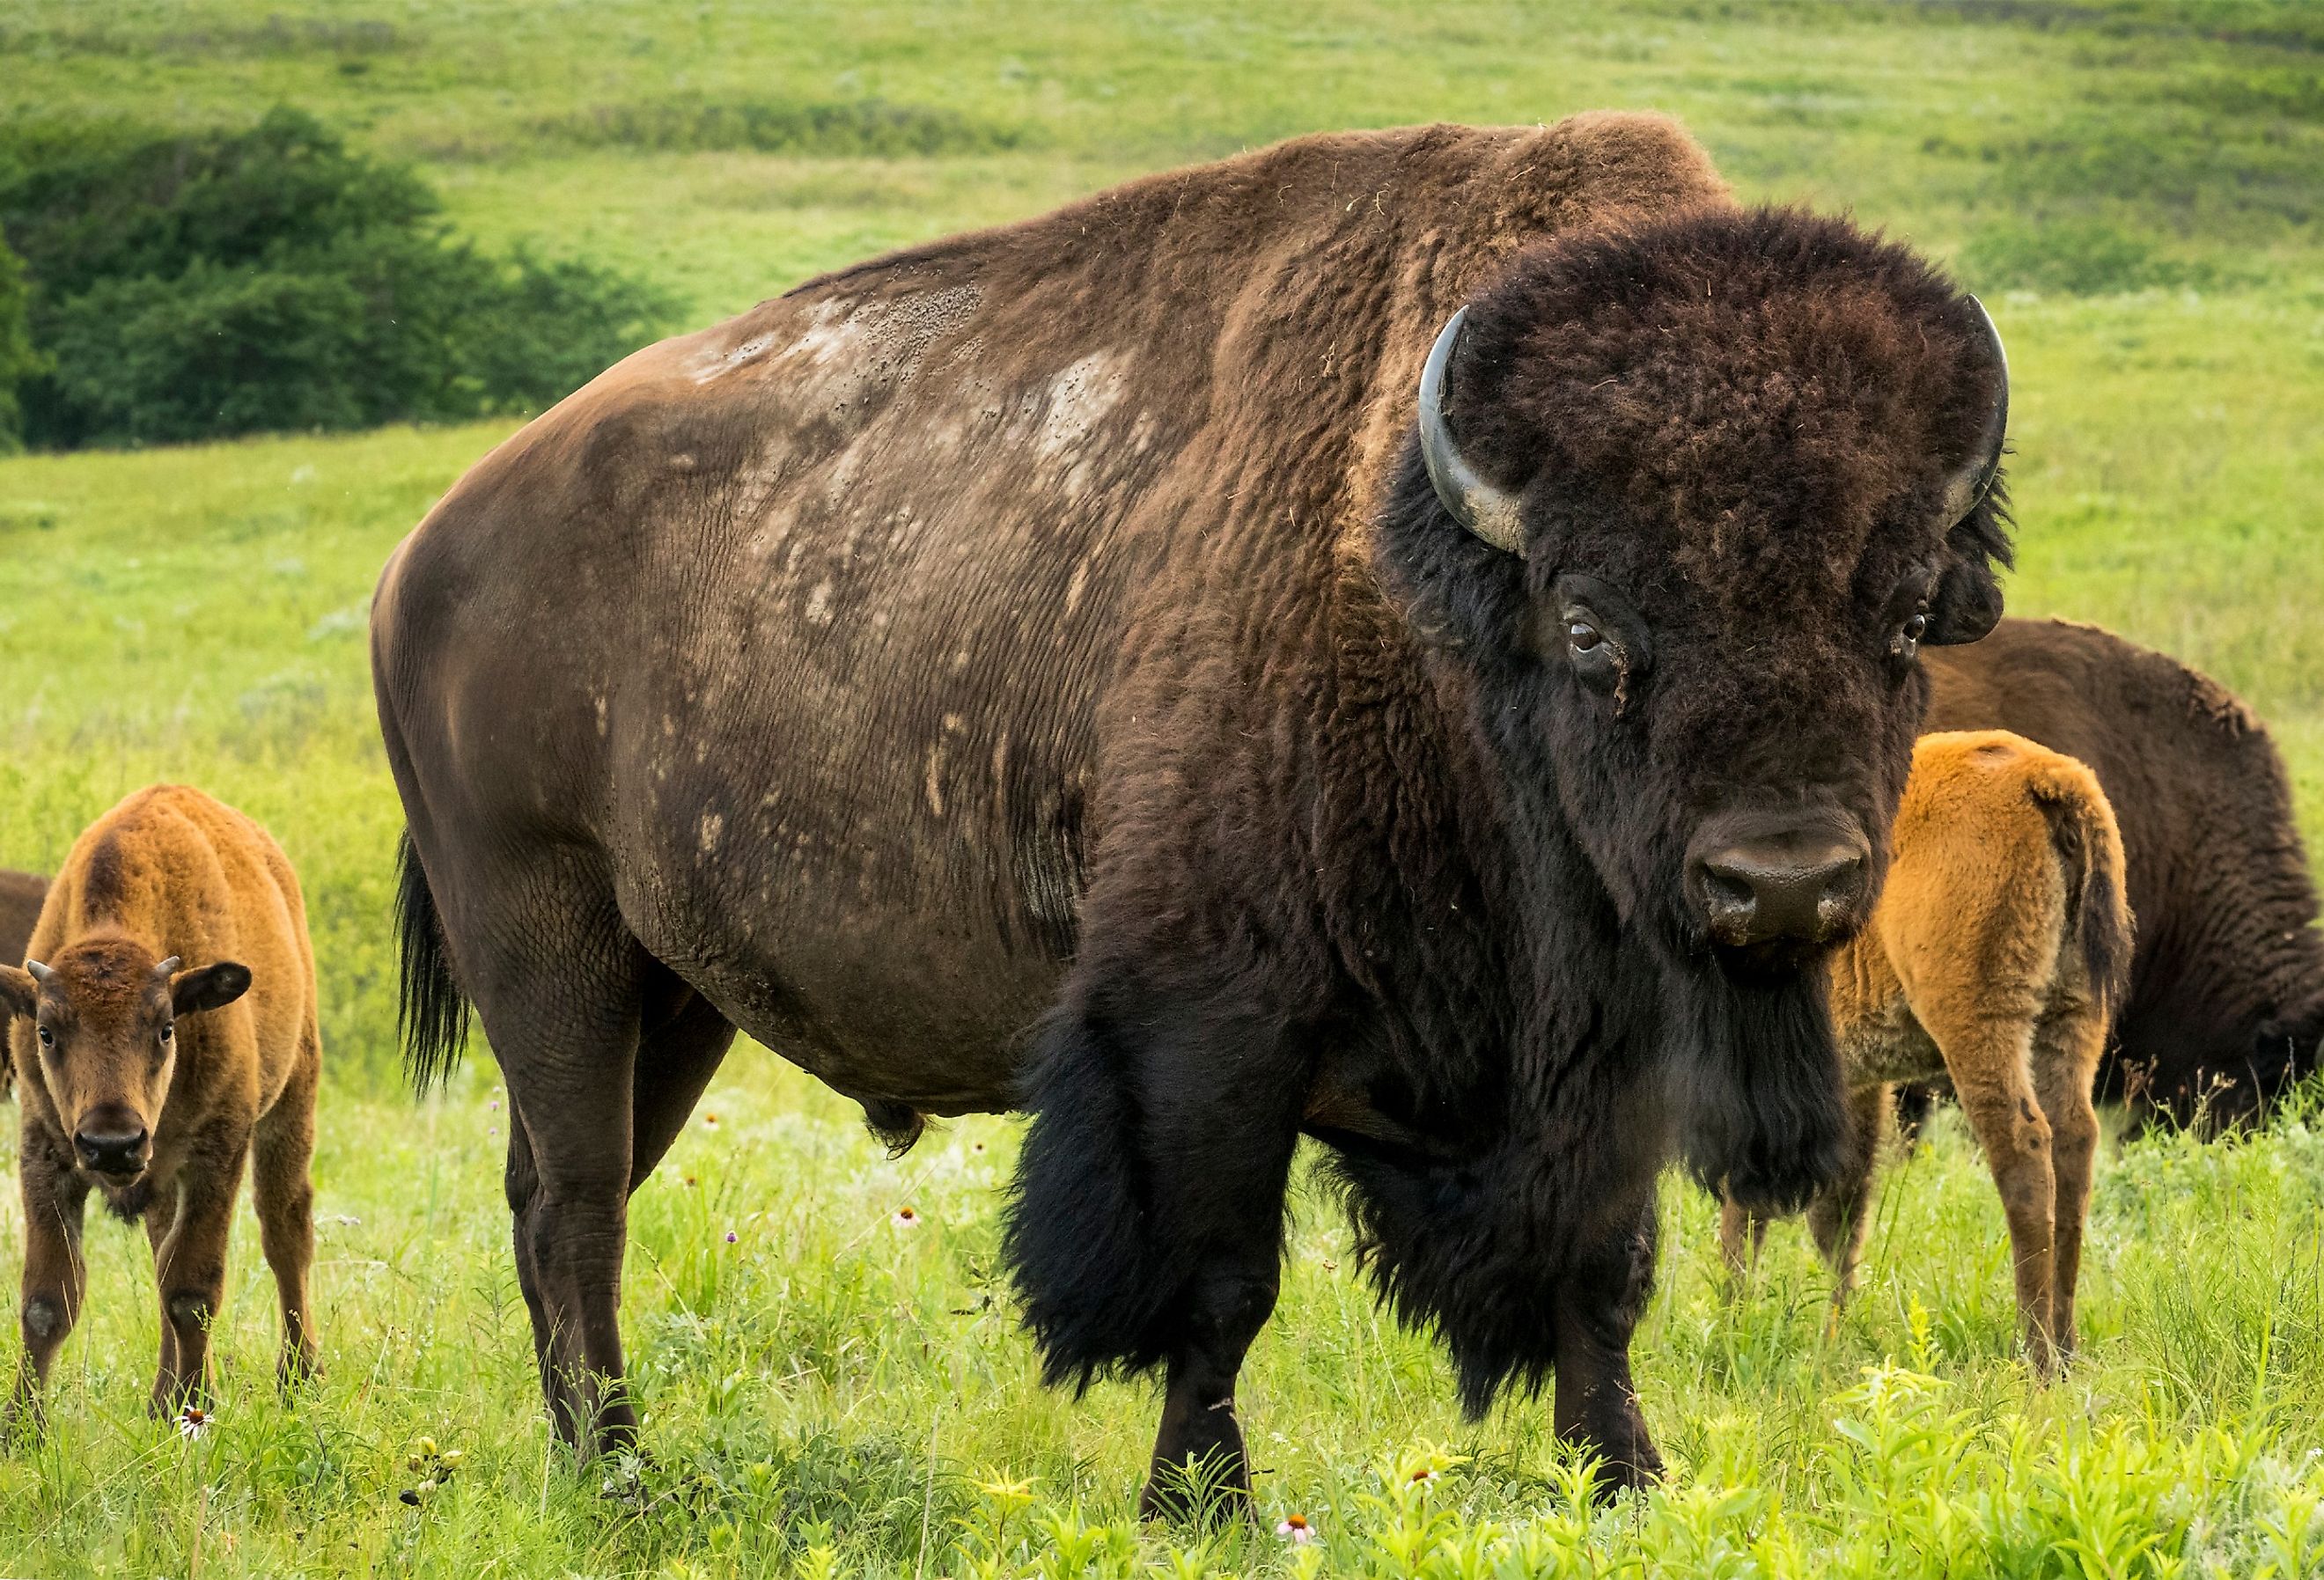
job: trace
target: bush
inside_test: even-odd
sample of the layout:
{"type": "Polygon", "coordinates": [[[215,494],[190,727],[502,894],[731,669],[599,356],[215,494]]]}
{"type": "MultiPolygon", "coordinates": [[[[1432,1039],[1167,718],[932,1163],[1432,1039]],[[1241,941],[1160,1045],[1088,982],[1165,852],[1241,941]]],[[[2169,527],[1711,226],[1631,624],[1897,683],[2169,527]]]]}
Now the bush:
{"type": "Polygon", "coordinates": [[[0,454],[9,454],[22,446],[22,413],[16,393],[18,385],[46,369],[46,359],[33,347],[29,321],[31,291],[23,261],[8,245],[5,232],[0,232],[0,454]]]}
{"type": "Polygon", "coordinates": [[[28,323],[48,368],[22,367],[5,383],[23,391],[25,437],[47,447],[191,440],[265,430],[352,429],[401,420],[454,420],[551,402],[652,335],[672,309],[662,294],[616,273],[570,261],[492,260],[447,234],[434,196],[414,174],[352,154],[311,116],[278,108],[251,131],[156,138],[116,128],[93,135],[20,131],[0,152],[0,218],[18,238],[34,287],[28,323]]]}

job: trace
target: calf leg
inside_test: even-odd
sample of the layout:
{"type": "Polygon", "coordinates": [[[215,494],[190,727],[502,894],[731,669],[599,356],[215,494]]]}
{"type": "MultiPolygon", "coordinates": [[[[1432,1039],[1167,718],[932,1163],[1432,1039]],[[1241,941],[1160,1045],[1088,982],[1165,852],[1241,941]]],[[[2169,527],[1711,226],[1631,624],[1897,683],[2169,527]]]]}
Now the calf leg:
{"type": "Polygon", "coordinates": [[[1770,1220],[1741,1206],[1722,1190],[1720,1236],[1722,1257],[1729,1280],[1729,1293],[1739,1293],[1749,1276],[1755,1272],[1770,1220]]]}
{"type": "Polygon", "coordinates": [[[173,1232],[179,1210],[180,1186],[174,1179],[168,1187],[152,1193],[143,1216],[153,1261],[157,1304],[162,1306],[159,1326],[159,1355],[154,1392],[159,1396],[166,1380],[173,1380],[180,1374],[180,1362],[175,1329],[169,1319],[162,1294],[161,1270],[164,1264],[164,1250],[173,1232]]]}
{"type": "Polygon", "coordinates": [[[176,1415],[189,1404],[203,1404],[208,1396],[208,1353],[211,1327],[221,1307],[233,1214],[249,1150],[247,1135],[198,1148],[181,1169],[177,1217],[157,1257],[157,1280],[161,1297],[164,1324],[174,1336],[176,1365],[159,1373],[150,1406],[157,1416],[176,1415]]]}
{"type": "Polygon", "coordinates": [[[1962,1017],[1942,1026],[1921,1016],[1941,1048],[1963,1111],[1983,1150],[2003,1203],[2012,1244],[2022,1343],[2036,1371],[2047,1376],[2052,1369],[2055,1182],[2052,1160],[2052,1129],[2042,1112],[2030,1076],[2032,1018],[1978,1020],[1962,1017]]]}
{"type": "Polygon", "coordinates": [[[1835,1280],[1831,1316],[1835,1321],[1859,1282],[1861,1256],[1869,1222],[1869,1206],[1879,1153],[1892,1104],[1890,1087],[1884,1084],[1853,1086],[1848,1094],[1849,1128],[1840,1175],[1811,1203],[1809,1226],[1819,1250],[1835,1280]]]}
{"type": "Polygon", "coordinates": [[[46,1381],[55,1354],[75,1325],[82,1305],[86,1273],[81,1241],[88,1185],[61,1154],[61,1143],[54,1144],[27,1118],[21,1130],[19,1170],[25,1228],[21,1315],[23,1354],[7,1416],[12,1428],[23,1420],[38,1428],[46,1381]]]}
{"type": "Polygon", "coordinates": [[[2077,1344],[2075,1301],[2099,1130],[2092,1093],[2098,1062],[2107,1037],[2107,1018],[2093,1006],[2080,1006],[2041,1021],[2035,1032],[2033,1076],[2042,1110],[2052,1130],[2051,1151],[2054,1176],[2054,1236],[2051,1335],[2061,1361],[2070,1359],[2077,1344]]]}
{"type": "Polygon", "coordinates": [[[309,1280],[314,1250],[313,1204],[310,1167],[314,1141],[314,1110],[318,1069],[311,1058],[289,1084],[274,1107],[256,1123],[254,1141],[253,1190],[264,1254],[276,1283],[281,1310],[281,1336],[277,1372],[279,1384],[287,1388],[318,1373],[317,1349],[309,1302],[309,1280]]]}
{"type": "Polygon", "coordinates": [[[1572,1270],[1558,1286],[1552,1317],[1555,1348],[1554,1421],[1559,1438],[1596,1452],[1601,1458],[1600,1490],[1606,1496],[1658,1479],[1663,1467],[1637,1402],[1628,1359],[1631,1337],[1651,1294],[1657,1232],[1654,1206],[1650,1197],[1622,1229],[1572,1270]]]}

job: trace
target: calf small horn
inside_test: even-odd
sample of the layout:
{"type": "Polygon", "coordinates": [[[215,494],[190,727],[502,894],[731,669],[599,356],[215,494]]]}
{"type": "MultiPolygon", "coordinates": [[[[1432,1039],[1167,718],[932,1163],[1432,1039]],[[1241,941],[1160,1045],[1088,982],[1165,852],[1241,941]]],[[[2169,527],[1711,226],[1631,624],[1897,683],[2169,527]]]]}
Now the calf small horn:
{"type": "Polygon", "coordinates": [[[1429,478],[1442,504],[1459,523],[1492,547],[1525,557],[1517,498],[1480,477],[1461,455],[1449,430],[1443,403],[1446,371],[1461,336],[1468,309],[1464,306],[1449,319],[1438,335],[1424,368],[1419,389],[1418,417],[1422,454],[1429,478]]]}
{"type": "Polygon", "coordinates": [[[44,984],[52,980],[54,973],[51,967],[39,961],[28,959],[25,963],[25,969],[36,981],[44,984]]]}
{"type": "Polygon", "coordinates": [[[1983,500],[1999,469],[2006,431],[2009,401],[2009,374],[2006,349],[1991,318],[1977,297],[1970,296],[1968,300],[1976,315],[1999,379],[1999,387],[1978,446],[1971,461],[1949,481],[1944,502],[1944,521],[1949,527],[1961,521],[1983,500]]]}
{"type": "Polygon", "coordinates": [[[153,969],[153,973],[156,976],[166,977],[175,973],[182,964],[180,956],[173,956],[160,962],[153,969]]]}

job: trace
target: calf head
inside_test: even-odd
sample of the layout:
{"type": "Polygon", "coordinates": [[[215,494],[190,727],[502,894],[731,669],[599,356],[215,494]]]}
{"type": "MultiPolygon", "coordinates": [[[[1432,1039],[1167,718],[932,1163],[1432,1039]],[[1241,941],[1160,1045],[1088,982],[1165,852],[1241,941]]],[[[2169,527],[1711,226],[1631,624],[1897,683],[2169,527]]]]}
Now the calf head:
{"type": "Polygon", "coordinates": [[[152,1162],[152,1141],[177,1067],[177,1018],[219,1008],[240,999],[252,982],[248,969],[232,961],[184,970],[175,956],[157,961],[145,947],[124,936],[80,940],[58,956],[52,966],[32,960],[23,969],[0,966],[0,1012],[32,1021],[31,1051],[43,1088],[79,1170],[117,1190],[134,1185],[152,1162]]]}
{"type": "Polygon", "coordinates": [[[1928,694],[1915,659],[1921,646],[1977,640],[2001,614],[1994,568],[2009,551],[1995,485],[2006,417],[2006,365],[1989,318],[1912,254],[1835,221],[1791,212],[1721,210],[1564,242],[1526,258],[1443,330],[1423,379],[1419,420],[1381,549],[1417,620],[1457,650],[1504,772],[1529,781],[1508,803],[1547,808],[1602,888],[1630,953],[1652,961],[1680,1141],[1698,1174],[1750,1201],[1796,1202],[1834,1166],[1841,1121],[1838,1065],[1820,986],[1822,956],[1866,922],[1886,867],[1887,836],[1928,694]]]}

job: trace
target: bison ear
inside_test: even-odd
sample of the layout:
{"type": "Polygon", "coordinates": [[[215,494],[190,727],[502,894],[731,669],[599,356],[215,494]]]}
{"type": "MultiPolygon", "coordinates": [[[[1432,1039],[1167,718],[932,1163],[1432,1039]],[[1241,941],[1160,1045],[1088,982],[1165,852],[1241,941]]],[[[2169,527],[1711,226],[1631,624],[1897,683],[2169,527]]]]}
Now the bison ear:
{"type": "Polygon", "coordinates": [[[1928,610],[1928,626],[1921,640],[1924,645],[1959,645],[1976,642],[1989,633],[2004,614],[2004,600],[1999,582],[1989,561],[1980,553],[1958,561],[1941,576],[1928,610]]]}
{"type": "Polygon", "coordinates": [[[227,961],[196,969],[175,972],[171,978],[171,992],[173,1012],[186,1014],[224,1007],[240,998],[252,984],[251,971],[238,963],[227,961]]]}
{"type": "Polygon", "coordinates": [[[0,1021],[19,1015],[29,1018],[35,1014],[37,1002],[37,983],[29,972],[18,966],[0,966],[0,1021]]]}

